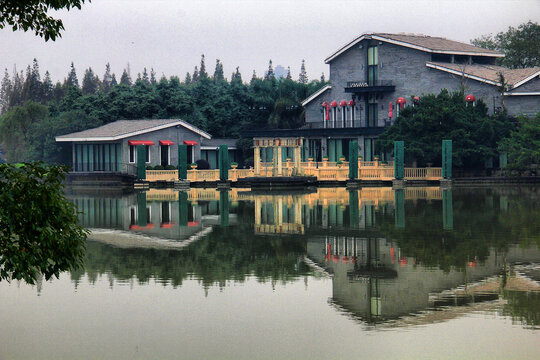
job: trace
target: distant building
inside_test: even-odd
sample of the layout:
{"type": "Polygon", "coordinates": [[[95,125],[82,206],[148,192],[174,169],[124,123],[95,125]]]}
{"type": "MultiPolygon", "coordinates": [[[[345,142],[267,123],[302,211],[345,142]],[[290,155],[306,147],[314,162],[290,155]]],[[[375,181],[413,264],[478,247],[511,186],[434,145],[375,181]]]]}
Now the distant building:
{"type": "Polygon", "coordinates": [[[464,89],[466,95],[472,95],[471,99],[483,99],[492,113],[502,107],[502,95],[499,89],[499,73],[503,75],[508,87],[504,94],[504,105],[510,115],[526,114],[531,115],[540,111],[540,68],[510,69],[495,65],[496,59],[505,56],[502,53],[443,38],[420,35],[375,33],[362,35],[341,47],[324,60],[330,67],[330,84],[320,89],[302,103],[305,109],[305,125],[299,129],[282,130],[250,131],[246,135],[262,138],[279,137],[304,137],[303,159],[312,157],[317,161],[328,155],[330,162],[348,156],[348,144],[350,140],[358,140],[360,153],[365,161],[373,160],[375,139],[394,121],[402,107],[411,105],[415,96],[440,92],[443,88],[452,91],[464,89]]]}
{"type": "Polygon", "coordinates": [[[127,172],[137,164],[136,145],[147,145],[146,163],[150,166],[157,166],[178,165],[178,144],[186,144],[188,151],[187,162],[192,163],[202,158],[208,160],[214,169],[217,165],[217,151],[220,144],[228,144],[230,152],[230,161],[236,161],[236,148],[233,144],[234,140],[228,139],[211,139],[211,135],[192,125],[179,119],[162,119],[158,120],[121,120],[104,125],[100,127],[56,137],[56,142],[67,142],[72,143],[72,172],[127,172]]]}

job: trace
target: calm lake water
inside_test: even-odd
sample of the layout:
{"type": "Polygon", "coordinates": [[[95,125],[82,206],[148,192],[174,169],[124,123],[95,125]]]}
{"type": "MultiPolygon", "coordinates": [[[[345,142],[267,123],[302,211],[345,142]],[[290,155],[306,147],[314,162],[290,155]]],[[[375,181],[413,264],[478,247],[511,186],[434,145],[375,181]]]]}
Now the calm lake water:
{"type": "Polygon", "coordinates": [[[187,193],[165,190],[123,194],[68,189],[69,198],[78,206],[80,223],[93,231],[88,241],[84,268],[32,286],[19,282],[0,282],[0,359],[464,359],[540,359],[540,187],[460,188],[442,191],[436,187],[399,190],[372,188],[350,191],[343,188],[325,188],[294,192],[258,193],[243,189],[221,192],[211,189],[193,189],[187,193]]]}

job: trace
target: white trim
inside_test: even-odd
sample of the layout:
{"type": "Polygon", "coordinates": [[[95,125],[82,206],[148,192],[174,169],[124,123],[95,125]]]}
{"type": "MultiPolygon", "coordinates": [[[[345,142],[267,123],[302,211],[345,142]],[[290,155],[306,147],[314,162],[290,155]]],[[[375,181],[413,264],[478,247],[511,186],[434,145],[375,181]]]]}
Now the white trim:
{"type": "Polygon", "coordinates": [[[437,65],[427,62],[426,65],[427,67],[447,72],[453,74],[461,76],[482,82],[492,85],[498,86],[501,84],[500,83],[476,76],[463,72],[448,68],[443,66],[437,65]]]}
{"type": "Polygon", "coordinates": [[[134,136],[151,132],[175,126],[180,125],[198,134],[207,139],[211,139],[211,135],[201,130],[196,127],[181,120],[179,120],[174,122],[157,126],[150,128],[133,132],[110,137],[105,136],[99,137],[64,137],[60,136],[55,138],[56,142],[65,142],[76,141],[80,142],[101,141],[111,141],[118,140],[134,136]]]}
{"type": "Polygon", "coordinates": [[[540,96],[540,92],[505,92],[504,95],[507,96],[540,96]]]}
{"type": "Polygon", "coordinates": [[[151,163],[151,159],[150,146],[152,145],[144,145],[148,148],[146,148],[146,152],[148,160],[144,163],[149,164],[151,163]]]}
{"type": "Polygon", "coordinates": [[[401,46],[407,47],[426,52],[431,53],[449,54],[458,55],[483,56],[500,57],[504,57],[504,54],[500,53],[487,53],[462,51],[442,50],[436,50],[427,48],[422,46],[416,45],[410,43],[392,39],[377,35],[363,34],[345,45],[331,55],[325,59],[325,63],[327,64],[347,50],[354,46],[358,43],[365,39],[372,39],[381,41],[401,46]]]}
{"type": "Polygon", "coordinates": [[[520,81],[515,84],[514,84],[512,88],[514,89],[533,79],[538,76],[540,76],[540,71],[539,71],[520,81]]]}
{"type": "Polygon", "coordinates": [[[128,163],[133,164],[137,162],[137,157],[136,146],[134,145],[129,145],[128,143],[128,163]],[[133,157],[134,161],[132,163],[131,158],[131,150],[133,147],[133,153],[134,153],[133,157]]]}
{"type": "MultiPolygon", "coordinates": [[[[201,151],[204,150],[214,150],[218,151],[219,150],[219,146],[211,146],[205,145],[207,146],[202,146],[200,147],[201,151]]],[[[237,150],[236,146],[230,146],[229,145],[228,150],[237,150]]]]}
{"type": "Polygon", "coordinates": [[[314,93],[309,97],[303,101],[301,103],[302,106],[305,106],[310,102],[326,91],[332,88],[331,85],[327,85],[325,86],[314,93]]]}

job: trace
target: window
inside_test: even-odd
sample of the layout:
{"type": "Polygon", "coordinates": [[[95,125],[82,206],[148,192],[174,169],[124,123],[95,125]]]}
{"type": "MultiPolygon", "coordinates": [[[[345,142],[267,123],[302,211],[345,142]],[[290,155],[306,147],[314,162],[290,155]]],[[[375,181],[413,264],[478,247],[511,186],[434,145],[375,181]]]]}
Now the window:
{"type": "Polygon", "coordinates": [[[149,145],[145,145],[146,149],[146,163],[150,163],[150,147],[149,145]]]}
{"type": "Polygon", "coordinates": [[[378,80],[378,47],[376,46],[372,46],[368,47],[368,83],[370,86],[374,86],[378,80]]]}
{"type": "Polygon", "coordinates": [[[136,161],[136,147],[134,145],[130,145],[129,148],[129,163],[135,163],[136,161]]]}
{"type": "Polygon", "coordinates": [[[170,164],[170,146],[168,145],[160,145],[160,163],[162,166],[166,166],[170,164]]]}

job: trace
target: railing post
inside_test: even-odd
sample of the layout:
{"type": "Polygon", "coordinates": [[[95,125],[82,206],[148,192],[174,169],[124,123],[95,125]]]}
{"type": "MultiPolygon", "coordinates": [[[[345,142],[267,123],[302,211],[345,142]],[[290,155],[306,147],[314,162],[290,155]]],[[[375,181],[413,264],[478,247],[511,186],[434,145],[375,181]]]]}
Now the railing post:
{"type": "Polygon", "coordinates": [[[452,140],[443,140],[442,143],[442,175],[443,179],[448,179],[449,181],[452,177],[452,140]]]}
{"type": "Polygon", "coordinates": [[[219,158],[220,180],[223,181],[227,181],[228,179],[229,160],[228,157],[228,146],[226,145],[220,145],[219,150],[219,158]]]}
{"type": "Polygon", "coordinates": [[[187,180],[187,145],[183,144],[179,144],[178,147],[178,180],[187,180]]]}
{"type": "Polygon", "coordinates": [[[453,209],[452,194],[452,190],[450,189],[446,189],[442,191],[443,203],[443,229],[446,230],[452,230],[453,228],[453,209]]]}
{"type": "Polygon", "coordinates": [[[142,180],[146,179],[146,146],[144,145],[137,145],[137,178],[138,180],[142,180]]]}
{"type": "Polygon", "coordinates": [[[255,175],[260,175],[261,161],[260,152],[260,148],[259,146],[255,146],[254,149],[254,169],[255,175]]]}
{"type": "Polygon", "coordinates": [[[349,179],[357,179],[358,177],[358,143],[355,139],[349,143],[349,179]]]}

